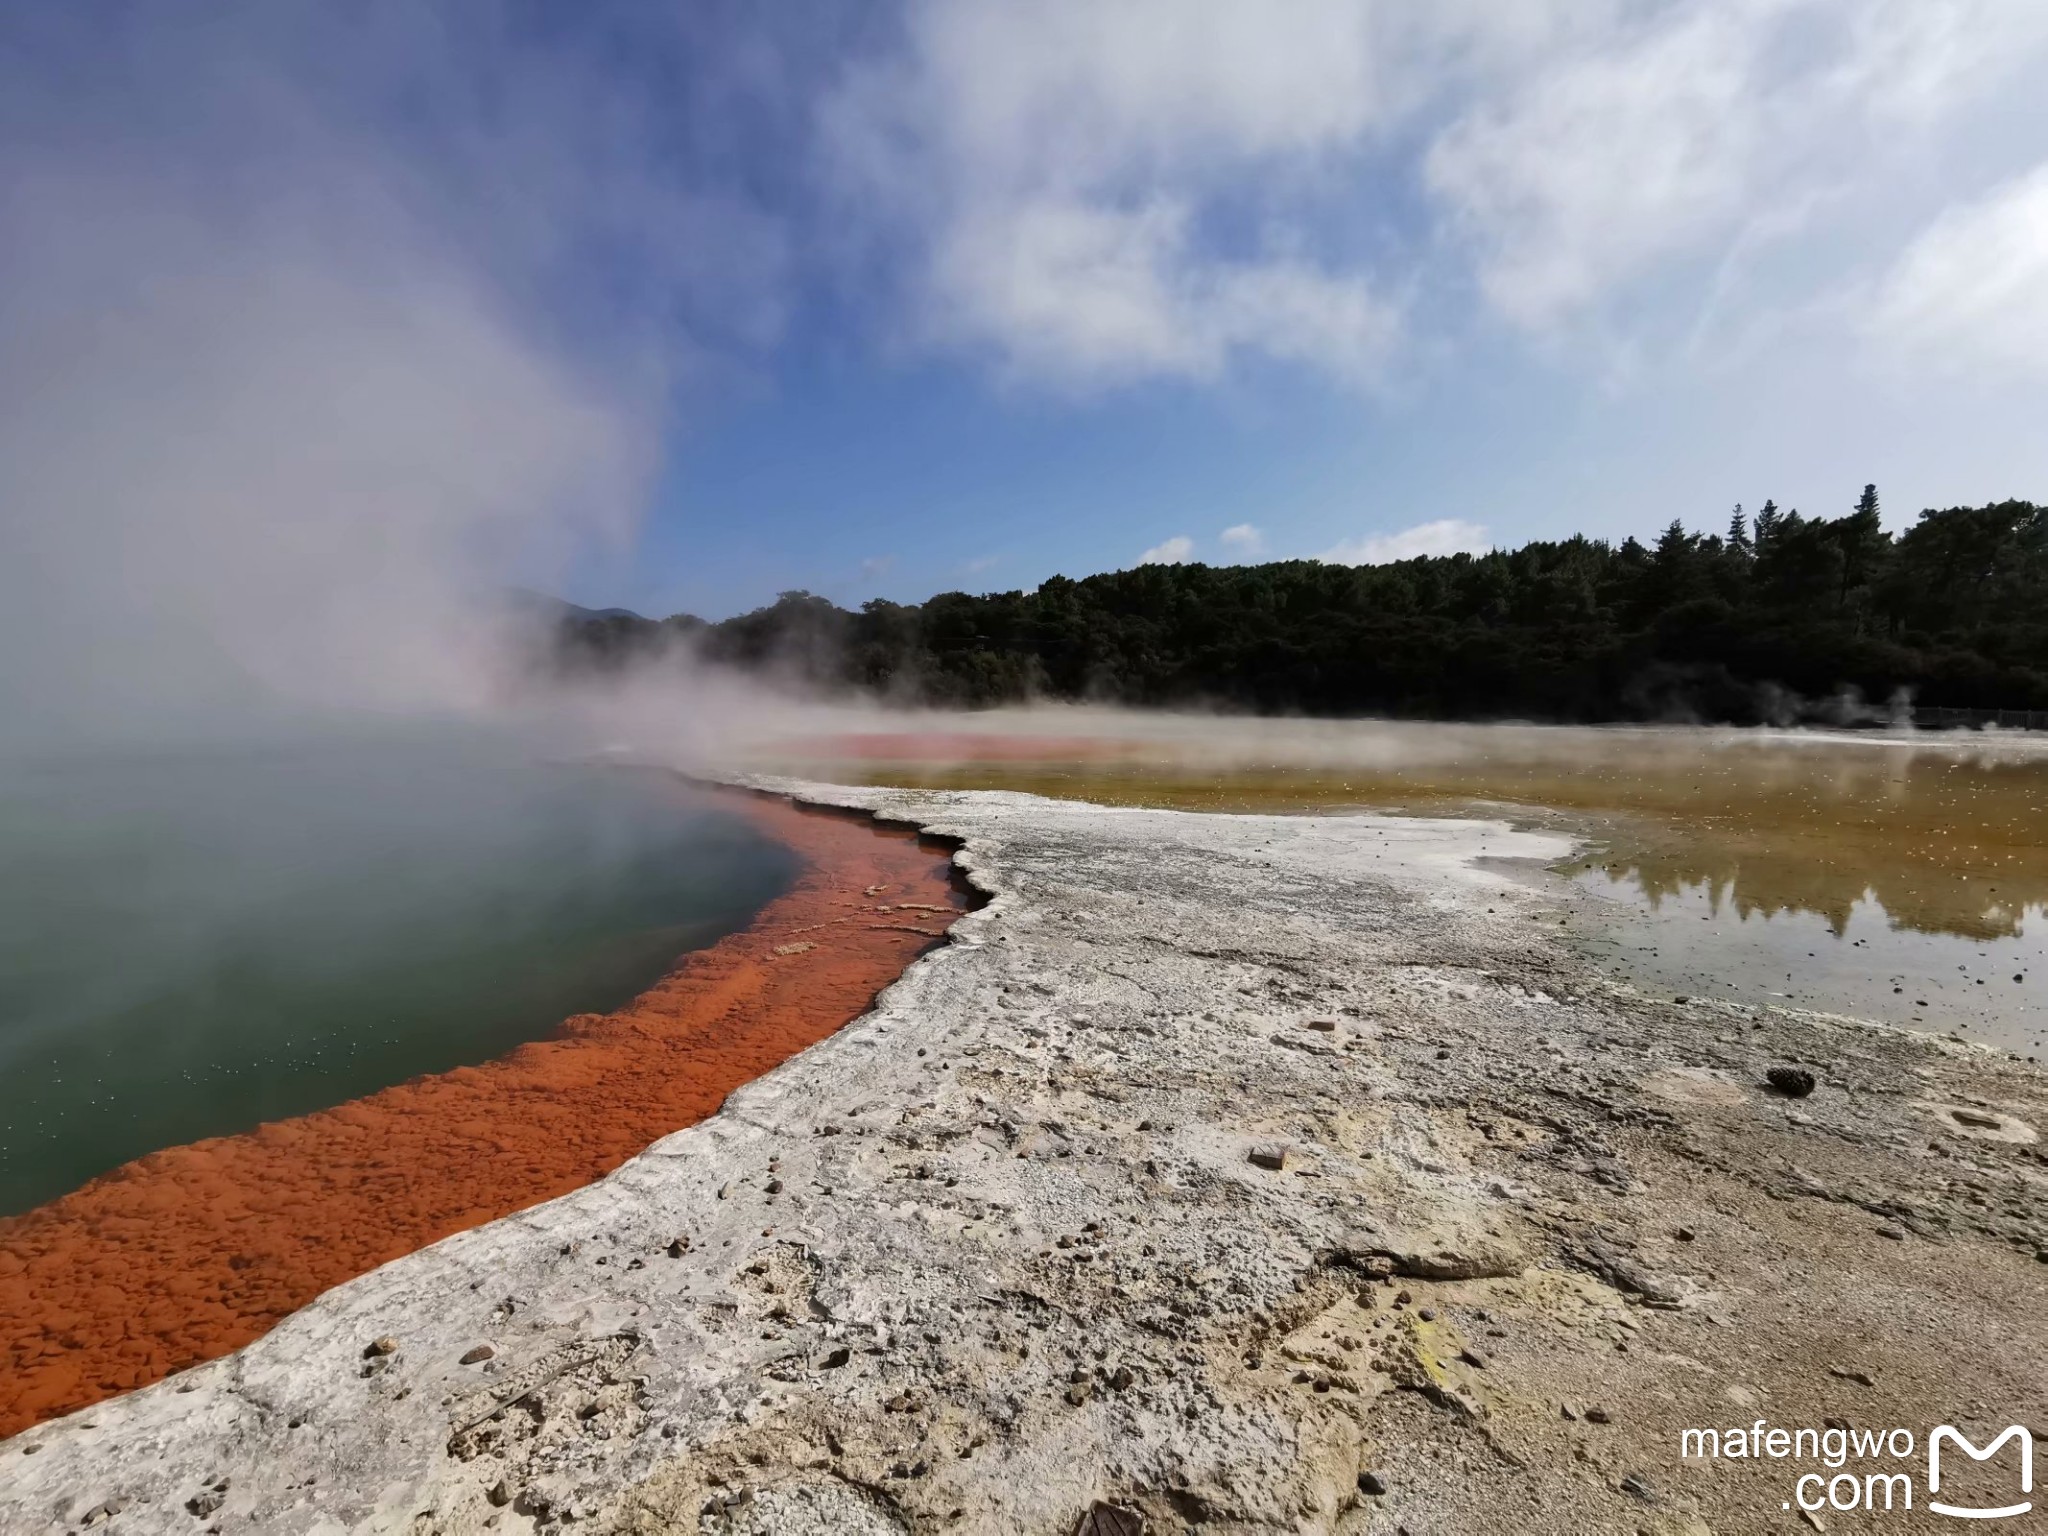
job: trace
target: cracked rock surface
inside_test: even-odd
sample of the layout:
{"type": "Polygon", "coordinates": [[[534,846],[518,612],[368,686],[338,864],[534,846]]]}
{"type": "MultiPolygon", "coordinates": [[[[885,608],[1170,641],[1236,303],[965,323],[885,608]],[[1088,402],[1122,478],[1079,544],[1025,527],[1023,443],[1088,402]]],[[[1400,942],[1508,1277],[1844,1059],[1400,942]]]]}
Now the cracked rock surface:
{"type": "Polygon", "coordinates": [[[1647,998],[1592,968],[1558,930],[1573,895],[1537,872],[1565,843],[1487,823],[1379,817],[1219,816],[1100,808],[1013,795],[776,786],[962,838],[961,865],[992,898],[855,1022],[585,1190],[437,1244],[336,1289],[240,1353],[0,1444],[0,1530],[157,1532],[1138,1532],[1764,1531],[1789,1529],[1784,1466],[1680,1461],[1681,1427],[2047,1423],[2048,1077],[1990,1052],[1804,1012],[1647,998]],[[1765,1086],[1772,1066],[1811,1071],[1816,1089],[1795,1100],[1765,1086]]]}

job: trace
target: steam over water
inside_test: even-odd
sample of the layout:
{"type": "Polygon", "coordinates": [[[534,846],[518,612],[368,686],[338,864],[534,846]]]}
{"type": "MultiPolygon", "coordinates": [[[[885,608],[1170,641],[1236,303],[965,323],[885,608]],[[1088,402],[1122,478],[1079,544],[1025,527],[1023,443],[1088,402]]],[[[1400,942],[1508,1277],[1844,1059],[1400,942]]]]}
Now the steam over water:
{"type": "Polygon", "coordinates": [[[804,771],[943,787],[1010,788],[1119,804],[1156,804],[1215,811],[1376,810],[1503,817],[1576,835],[1585,851],[1560,869],[1577,887],[1558,915],[1597,954],[1650,989],[1750,1003],[1784,1003],[1945,1034],[2039,1058],[2048,1046],[2048,736],[1992,733],[1802,733],[1681,728],[1613,729],[1343,721],[1220,720],[1099,710],[1049,710],[903,720],[891,733],[858,727],[784,744],[783,754],[804,771]]]}
{"type": "Polygon", "coordinates": [[[152,1150],[339,1103],[419,1074],[489,1059],[548,1032],[568,1014],[614,1009],[657,980],[680,955],[741,926],[793,878],[795,857],[666,774],[545,761],[515,743],[472,731],[422,727],[335,740],[298,736],[288,745],[102,750],[0,762],[0,1072],[0,1213],[19,1211],[152,1150]]]}

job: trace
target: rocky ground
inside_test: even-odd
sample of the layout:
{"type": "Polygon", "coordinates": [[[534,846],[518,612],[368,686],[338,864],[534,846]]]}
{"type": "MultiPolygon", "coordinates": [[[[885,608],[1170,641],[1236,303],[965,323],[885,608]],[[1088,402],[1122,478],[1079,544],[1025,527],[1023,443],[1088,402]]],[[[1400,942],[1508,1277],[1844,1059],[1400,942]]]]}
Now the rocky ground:
{"type": "MultiPolygon", "coordinates": [[[[1818,1015],[1641,996],[1589,966],[1567,939],[1569,892],[1537,872],[1564,844],[1484,823],[1364,817],[1226,817],[1094,808],[1009,795],[805,789],[961,838],[960,861],[994,899],[885,994],[872,1014],[735,1094],[719,1116],[661,1141],[599,1184],[436,1245],[334,1290],[241,1353],[0,1444],[0,1531],[1139,1532],[1723,1532],[1931,1528],[1922,1456],[1882,1468],[1916,1474],[1916,1510],[1870,1516],[1791,1508],[1801,1462],[1682,1460],[1682,1428],[1962,1426],[1980,1443],[2011,1422],[2048,1429],[2048,1167],[2034,1129],[2048,1122],[2048,1076],[1988,1052],[1818,1015]],[[1797,1098],[1765,1085],[1770,1068],[1803,1069],[1818,1086],[1797,1098]]],[[[1952,1456],[1943,1494],[1964,1500],[1994,1471],[1952,1456]]]]}

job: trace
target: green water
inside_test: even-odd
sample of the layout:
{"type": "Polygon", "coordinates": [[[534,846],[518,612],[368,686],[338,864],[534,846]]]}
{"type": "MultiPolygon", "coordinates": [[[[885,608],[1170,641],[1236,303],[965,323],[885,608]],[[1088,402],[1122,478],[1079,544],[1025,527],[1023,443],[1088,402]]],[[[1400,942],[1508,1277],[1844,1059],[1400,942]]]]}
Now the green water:
{"type": "Polygon", "coordinates": [[[483,1061],[547,1033],[569,1013],[614,1009],[657,980],[680,954],[741,927],[794,878],[796,856],[667,774],[548,762],[509,743],[413,734],[374,742],[93,756],[0,764],[0,1213],[23,1210],[149,1151],[332,1105],[420,1074],[483,1061]]]}

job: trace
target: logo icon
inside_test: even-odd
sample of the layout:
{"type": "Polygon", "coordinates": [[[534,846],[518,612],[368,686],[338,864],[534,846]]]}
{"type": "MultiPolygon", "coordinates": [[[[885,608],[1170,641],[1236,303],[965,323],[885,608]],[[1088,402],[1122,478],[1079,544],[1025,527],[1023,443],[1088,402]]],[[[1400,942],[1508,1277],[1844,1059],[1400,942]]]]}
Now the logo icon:
{"type": "MultiPolygon", "coordinates": [[[[2011,1425],[1982,1450],[1953,1427],[1944,1424],[1935,1427],[1928,1440],[1929,1464],[1928,1487],[1930,1494],[1939,1493],[1941,1485],[1941,1448],[1945,1437],[1971,1459],[1980,1462],[1991,1459],[2009,1440],[2019,1440],[2021,1457],[2020,1492],[2030,1494],[2032,1489],[2033,1445],[2031,1433],[2024,1425],[2011,1425]]],[[[1938,1514],[1967,1519],[1993,1519],[2023,1515],[2032,1509],[2031,1500],[1995,1508],[1960,1507],[1931,1500],[1927,1508],[1938,1514]]]]}

